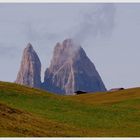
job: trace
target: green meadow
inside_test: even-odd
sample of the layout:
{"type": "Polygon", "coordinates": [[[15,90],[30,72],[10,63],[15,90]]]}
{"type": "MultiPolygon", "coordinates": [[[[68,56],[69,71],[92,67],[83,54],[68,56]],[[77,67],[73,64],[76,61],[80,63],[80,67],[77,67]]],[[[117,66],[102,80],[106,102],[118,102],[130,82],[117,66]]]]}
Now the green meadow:
{"type": "Polygon", "coordinates": [[[140,137],[140,88],[127,89],[125,90],[111,92],[83,94],[79,95],[69,96],[56,95],[42,90],[36,89],[18,85],[13,83],[0,82],[0,137],[13,137],[17,136],[22,137],[30,137],[34,136],[45,137],[140,137]]]}

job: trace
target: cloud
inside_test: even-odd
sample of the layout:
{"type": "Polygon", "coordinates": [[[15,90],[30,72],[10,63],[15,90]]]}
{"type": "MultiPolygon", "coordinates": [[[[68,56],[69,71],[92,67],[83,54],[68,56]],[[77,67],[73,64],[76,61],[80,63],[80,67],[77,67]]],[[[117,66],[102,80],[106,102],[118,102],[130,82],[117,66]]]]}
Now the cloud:
{"type": "Polygon", "coordinates": [[[115,21],[115,14],[116,8],[114,4],[109,3],[106,3],[102,4],[95,4],[91,6],[88,6],[86,10],[81,11],[81,16],[79,24],[73,38],[79,42],[81,42],[88,38],[89,36],[93,38],[93,39],[98,36],[102,36],[105,37],[109,36],[112,32],[114,27],[115,21]]]}

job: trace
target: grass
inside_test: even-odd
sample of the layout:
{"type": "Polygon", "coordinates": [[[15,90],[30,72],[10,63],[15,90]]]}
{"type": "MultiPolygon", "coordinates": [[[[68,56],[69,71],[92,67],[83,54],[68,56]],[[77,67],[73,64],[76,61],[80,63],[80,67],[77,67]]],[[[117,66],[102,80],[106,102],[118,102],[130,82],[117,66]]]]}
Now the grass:
{"type": "Polygon", "coordinates": [[[113,92],[99,93],[91,94],[87,94],[72,96],[61,96],[46,92],[42,90],[36,89],[31,88],[10,83],[0,82],[0,111],[1,107],[6,109],[0,112],[0,136],[58,136],[73,136],[78,137],[76,136],[113,137],[129,137],[133,136],[140,137],[140,88],[136,88],[119,91],[113,92]],[[16,110],[15,113],[11,113],[4,111],[8,108],[12,110],[16,110]],[[6,118],[1,114],[6,113],[7,117],[6,118]],[[18,118],[15,122],[13,117],[18,118]]]}

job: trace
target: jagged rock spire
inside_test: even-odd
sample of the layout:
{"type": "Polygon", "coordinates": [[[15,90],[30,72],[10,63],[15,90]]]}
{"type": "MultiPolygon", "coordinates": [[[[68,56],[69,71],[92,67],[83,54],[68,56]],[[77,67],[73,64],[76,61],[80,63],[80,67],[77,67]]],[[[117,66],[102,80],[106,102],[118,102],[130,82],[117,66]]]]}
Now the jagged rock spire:
{"type": "Polygon", "coordinates": [[[50,67],[46,69],[44,81],[43,88],[49,90],[49,91],[61,94],[72,94],[76,91],[78,90],[82,90],[88,92],[106,91],[106,89],[99,74],[98,73],[94,65],[87,56],[84,50],[79,46],[74,43],[72,39],[65,39],[61,45],[61,43],[57,43],[54,49],[53,57],[51,61],[50,67]]]}
{"type": "Polygon", "coordinates": [[[33,47],[30,43],[28,43],[26,48],[24,49],[21,63],[19,72],[18,73],[17,78],[15,82],[19,84],[26,85],[32,87],[38,87],[38,89],[41,85],[41,63],[38,56],[34,50],[33,47]]]}

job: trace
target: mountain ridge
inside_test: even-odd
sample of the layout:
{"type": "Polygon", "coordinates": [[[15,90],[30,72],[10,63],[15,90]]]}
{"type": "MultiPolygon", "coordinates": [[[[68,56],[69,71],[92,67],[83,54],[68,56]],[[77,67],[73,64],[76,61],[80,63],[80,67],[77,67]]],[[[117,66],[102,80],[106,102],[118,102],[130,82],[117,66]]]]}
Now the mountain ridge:
{"type": "Polygon", "coordinates": [[[34,87],[42,88],[51,92],[53,92],[59,94],[72,95],[76,94],[75,92],[79,90],[83,90],[87,92],[91,92],[106,91],[105,85],[104,84],[101,78],[94,65],[91,61],[86,54],[84,50],[81,46],[76,44],[72,39],[66,39],[61,43],[57,43],[54,49],[53,54],[53,55],[50,66],[46,69],[44,76],[44,81],[41,83],[40,73],[41,69],[41,63],[38,57],[31,44],[29,43],[25,49],[24,50],[20,68],[19,72],[17,76],[16,83],[17,83],[34,87]]]}

